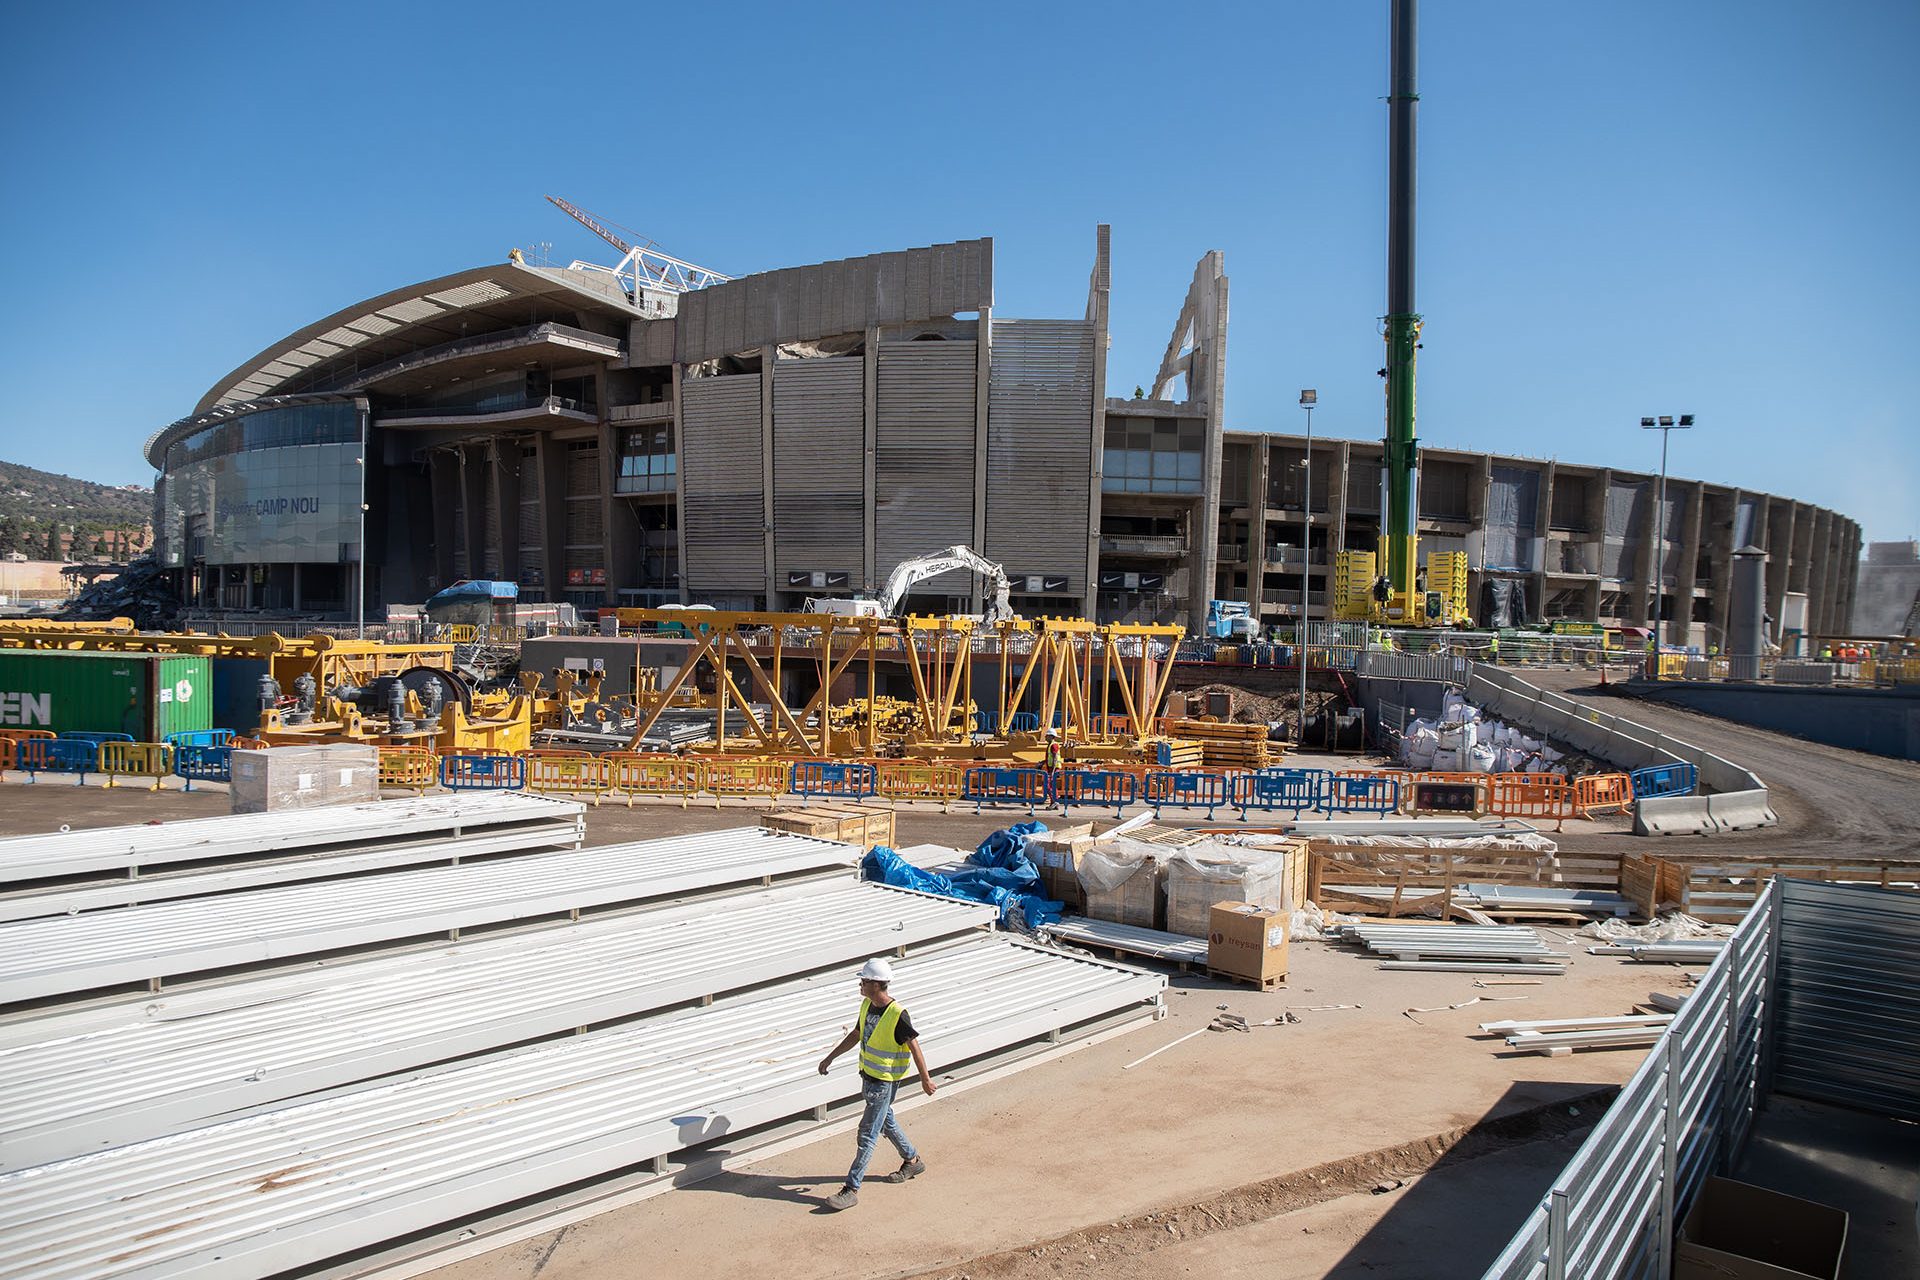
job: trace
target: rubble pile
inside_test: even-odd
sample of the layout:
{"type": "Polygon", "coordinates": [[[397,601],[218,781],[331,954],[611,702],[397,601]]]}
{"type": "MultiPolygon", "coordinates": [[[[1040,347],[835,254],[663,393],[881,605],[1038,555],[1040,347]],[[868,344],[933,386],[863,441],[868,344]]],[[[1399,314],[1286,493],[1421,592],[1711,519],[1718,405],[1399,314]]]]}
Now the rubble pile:
{"type": "Polygon", "coordinates": [[[168,629],[178,624],[182,608],[164,571],[150,551],[132,560],[125,571],[111,578],[99,580],[78,593],[57,615],[63,621],[103,621],[118,617],[130,617],[140,630],[168,629]]]}

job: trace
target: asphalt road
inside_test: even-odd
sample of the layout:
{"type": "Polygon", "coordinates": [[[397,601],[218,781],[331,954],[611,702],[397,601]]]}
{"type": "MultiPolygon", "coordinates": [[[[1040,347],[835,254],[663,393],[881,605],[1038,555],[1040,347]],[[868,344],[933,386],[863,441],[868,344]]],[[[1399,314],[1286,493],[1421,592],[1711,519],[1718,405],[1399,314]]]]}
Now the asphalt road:
{"type": "Polygon", "coordinates": [[[1769,788],[1781,824],[1771,829],[1708,836],[1715,845],[1739,846],[1744,856],[1760,849],[1779,854],[1835,853],[1920,856],[1920,764],[1832,747],[1623,694],[1617,683],[1601,688],[1589,671],[1530,670],[1522,673],[1529,682],[1599,705],[1649,727],[1710,750],[1755,772],[1769,788]]]}

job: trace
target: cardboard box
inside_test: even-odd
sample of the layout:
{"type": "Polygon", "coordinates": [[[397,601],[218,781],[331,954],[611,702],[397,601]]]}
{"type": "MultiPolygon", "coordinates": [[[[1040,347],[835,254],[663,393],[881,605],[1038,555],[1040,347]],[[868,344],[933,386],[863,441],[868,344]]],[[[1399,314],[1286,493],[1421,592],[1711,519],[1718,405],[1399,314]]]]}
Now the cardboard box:
{"type": "Polygon", "coordinates": [[[1287,912],[1242,902],[1223,902],[1213,905],[1210,915],[1208,962],[1210,969],[1244,978],[1264,985],[1284,979],[1288,968],[1287,912]]]}
{"type": "Polygon", "coordinates": [[[1142,863],[1136,872],[1111,891],[1102,891],[1084,885],[1087,917],[1147,929],[1163,928],[1165,868],[1150,860],[1142,863]]]}
{"type": "Polygon", "coordinates": [[[842,803],[776,809],[761,816],[759,825],[766,829],[853,844],[866,851],[877,845],[895,847],[894,813],[892,809],[874,805],[842,803]]]}
{"type": "Polygon", "coordinates": [[[1052,832],[1030,838],[1026,850],[1040,872],[1042,896],[1063,902],[1066,914],[1086,915],[1087,896],[1078,876],[1078,858],[1095,843],[1089,834],[1073,835],[1068,832],[1052,832]]]}
{"type": "Polygon", "coordinates": [[[1193,862],[1177,859],[1171,862],[1167,882],[1166,931],[1194,938],[1209,937],[1212,928],[1211,913],[1214,904],[1224,900],[1239,901],[1286,912],[1304,903],[1306,858],[1304,841],[1276,840],[1273,847],[1239,849],[1229,858],[1199,858],[1193,862]],[[1257,874],[1249,870],[1256,865],[1265,868],[1257,874]]]}
{"type": "Polygon", "coordinates": [[[378,750],[372,745],[342,743],[284,746],[231,752],[231,812],[238,814],[288,811],[378,801],[378,750]]]}
{"type": "Polygon", "coordinates": [[[1848,1213],[1823,1204],[1725,1178],[1707,1177],[1677,1236],[1672,1280],[1838,1280],[1849,1222],[1848,1213]]]}

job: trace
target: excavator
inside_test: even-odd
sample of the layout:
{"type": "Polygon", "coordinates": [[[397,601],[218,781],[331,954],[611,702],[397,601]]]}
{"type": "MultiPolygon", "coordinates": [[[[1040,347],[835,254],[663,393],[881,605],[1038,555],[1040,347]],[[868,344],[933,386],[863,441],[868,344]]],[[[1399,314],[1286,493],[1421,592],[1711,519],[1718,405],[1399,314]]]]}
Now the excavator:
{"type": "Polygon", "coordinates": [[[980,555],[964,544],[956,544],[941,551],[903,560],[893,569],[879,595],[872,599],[827,597],[808,598],[803,611],[813,613],[831,613],[843,616],[892,618],[914,584],[947,572],[963,569],[979,574],[989,582],[992,593],[982,617],[985,622],[992,623],[1016,618],[1009,599],[1009,582],[1002,567],[980,555]]]}

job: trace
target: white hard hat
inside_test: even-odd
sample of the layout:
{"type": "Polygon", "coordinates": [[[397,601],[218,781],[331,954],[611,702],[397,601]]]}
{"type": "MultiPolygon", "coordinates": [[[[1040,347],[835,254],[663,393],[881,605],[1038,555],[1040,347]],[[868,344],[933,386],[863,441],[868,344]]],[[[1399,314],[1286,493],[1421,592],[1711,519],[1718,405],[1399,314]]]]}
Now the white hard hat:
{"type": "Polygon", "coordinates": [[[868,959],[859,972],[859,979],[888,983],[892,981],[893,975],[890,963],[884,958],[868,959]]]}

